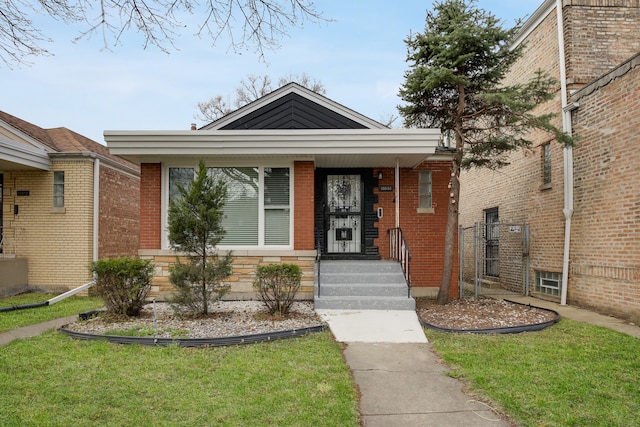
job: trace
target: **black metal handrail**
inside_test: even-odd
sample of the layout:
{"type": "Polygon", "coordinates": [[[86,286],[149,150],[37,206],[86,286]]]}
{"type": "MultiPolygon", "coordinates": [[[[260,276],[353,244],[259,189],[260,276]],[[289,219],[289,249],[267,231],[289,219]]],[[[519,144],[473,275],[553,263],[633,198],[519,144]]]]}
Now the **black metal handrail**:
{"type": "Polygon", "coordinates": [[[322,250],[321,241],[319,240],[318,239],[316,248],[317,252],[316,258],[317,274],[317,284],[318,288],[317,293],[317,297],[320,297],[320,284],[321,262],[321,256],[322,250]]]}
{"type": "Polygon", "coordinates": [[[411,298],[411,285],[410,264],[412,255],[402,231],[400,227],[388,229],[389,235],[390,247],[390,251],[389,255],[392,260],[398,261],[401,265],[408,288],[408,297],[411,298]]]}

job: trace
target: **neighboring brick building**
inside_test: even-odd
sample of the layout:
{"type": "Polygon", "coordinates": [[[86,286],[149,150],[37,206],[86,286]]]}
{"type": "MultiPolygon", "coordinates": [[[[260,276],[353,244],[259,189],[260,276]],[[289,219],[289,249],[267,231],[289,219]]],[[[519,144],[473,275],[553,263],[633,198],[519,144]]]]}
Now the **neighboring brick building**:
{"type": "Polygon", "coordinates": [[[0,222],[2,242],[0,249],[0,287],[7,293],[28,288],[55,292],[72,289],[91,280],[90,265],[94,259],[137,254],[139,243],[139,167],[110,154],[106,147],[65,128],[43,129],[0,110],[0,222]]]}
{"type": "Polygon", "coordinates": [[[542,69],[559,81],[556,98],[538,108],[537,113],[556,112],[555,124],[580,138],[574,150],[565,150],[548,135],[538,132],[531,135],[532,149],[514,153],[510,158],[510,165],[497,171],[473,170],[463,173],[460,223],[465,226],[486,221],[488,213],[497,214],[500,222],[530,224],[530,294],[562,301],[562,279],[567,283],[565,294],[567,303],[590,307],[602,312],[629,318],[640,318],[640,189],[640,135],[638,129],[640,117],[640,81],[637,54],[640,50],[640,3],[636,0],[564,0],[562,12],[566,99],[562,100],[563,81],[556,1],[548,0],[525,23],[514,43],[526,43],[524,55],[514,66],[507,79],[509,84],[529,80],[537,69],[542,69]],[[570,247],[564,244],[566,230],[570,230],[570,247]]]}
{"type": "MultiPolygon", "coordinates": [[[[440,284],[447,212],[450,152],[439,147],[440,133],[432,129],[390,129],[318,94],[291,83],[199,130],[183,131],[105,131],[105,138],[111,152],[141,165],[141,217],[140,256],[154,260],[157,268],[153,292],[161,295],[172,290],[167,274],[176,256],[169,248],[166,231],[168,200],[174,196],[174,183],[191,181],[199,159],[204,159],[212,172],[229,183],[230,194],[225,207],[225,238],[218,247],[221,251],[232,250],[234,259],[230,298],[253,297],[252,283],[256,267],[264,263],[290,262],[299,264],[303,269],[302,298],[312,297],[315,260],[319,250],[321,258],[373,260],[390,258],[389,230],[400,226],[413,254],[411,269],[414,295],[434,294],[440,284]]],[[[458,288],[452,287],[453,296],[458,288]]]]}

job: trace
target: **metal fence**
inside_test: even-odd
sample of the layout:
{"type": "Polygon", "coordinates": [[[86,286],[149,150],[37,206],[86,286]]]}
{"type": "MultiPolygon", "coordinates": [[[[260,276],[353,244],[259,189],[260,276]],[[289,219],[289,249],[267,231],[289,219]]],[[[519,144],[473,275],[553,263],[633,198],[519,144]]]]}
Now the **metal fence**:
{"type": "Polygon", "coordinates": [[[459,284],[461,297],[473,297],[493,295],[529,295],[529,224],[488,223],[477,223],[470,227],[459,227],[459,284]]]}

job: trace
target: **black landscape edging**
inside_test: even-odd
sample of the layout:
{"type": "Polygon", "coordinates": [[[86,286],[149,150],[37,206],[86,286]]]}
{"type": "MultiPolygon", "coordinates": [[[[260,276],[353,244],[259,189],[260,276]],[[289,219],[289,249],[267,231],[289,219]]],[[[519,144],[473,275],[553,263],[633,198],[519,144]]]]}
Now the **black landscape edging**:
{"type": "Polygon", "coordinates": [[[43,301],[45,302],[40,302],[18,305],[8,306],[4,307],[0,307],[0,312],[6,312],[19,310],[26,309],[41,307],[49,305],[49,301],[43,301]]]}
{"type": "Polygon", "coordinates": [[[475,329],[462,329],[444,328],[433,325],[426,322],[419,316],[419,320],[422,326],[431,329],[443,332],[445,332],[479,334],[507,334],[527,332],[533,332],[542,330],[560,321],[561,317],[557,311],[550,309],[534,306],[530,304],[525,304],[505,299],[504,301],[511,303],[525,306],[554,313],[556,317],[550,321],[534,324],[497,328],[475,329]]]}
{"type": "Polygon", "coordinates": [[[210,338],[165,338],[143,337],[135,337],[108,335],[100,335],[69,331],[64,324],[59,330],[62,333],[77,339],[92,340],[97,340],[101,339],[109,342],[121,344],[134,344],[156,346],[162,346],[175,345],[183,347],[211,347],[237,345],[255,343],[303,336],[312,333],[324,331],[328,326],[322,325],[299,329],[258,334],[228,337],[210,338]]]}

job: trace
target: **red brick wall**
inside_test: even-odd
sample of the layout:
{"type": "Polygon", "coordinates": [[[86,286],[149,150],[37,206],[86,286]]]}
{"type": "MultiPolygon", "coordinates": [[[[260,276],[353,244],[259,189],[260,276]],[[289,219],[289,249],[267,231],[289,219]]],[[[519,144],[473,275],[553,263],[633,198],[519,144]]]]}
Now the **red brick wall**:
{"type": "Polygon", "coordinates": [[[141,170],[140,197],[140,249],[161,249],[161,163],[141,163],[141,170]]]}
{"type": "MultiPolygon", "coordinates": [[[[447,221],[447,214],[449,194],[448,186],[451,168],[449,162],[425,162],[416,169],[408,169],[404,168],[400,170],[400,225],[412,253],[411,270],[412,283],[414,287],[440,287],[444,257],[444,239],[447,221]],[[432,204],[434,209],[434,213],[418,213],[418,179],[420,170],[430,170],[432,174],[432,204]]],[[[378,196],[378,203],[374,208],[383,207],[384,211],[384,217],[378,221],[379,237],[375,241],[383,259],[389,259],[389,238],[387,230],[395,227],[395,192],[381,192],[376,187],[375,192],[378,196]]],[[[383,178],[379,181],[379,185],[395,187],[395,171],[391,168],[373,170],[376,176],[379,170],[383,172],[383,178]]],[[[457,274],[458,270],[457,255],[456,257],[452,278],[450,297],[456,297],[458,292],[457,274]]]]}
{"type": "Polygon", "coordinates": [[[99,233],[99,258],[115,258],[121,256],[136,256],[139,245],[139,212],[140,178],[114,169],[101,163],[100,172],[99,233]]]}
{"type": "Polygon", "coordinates": [[[294,201],[295,205],[294,210],[294,250],[314,250],[314,244],[314,163],[309,160],[304,162],[294,162],[294,201]]]}

